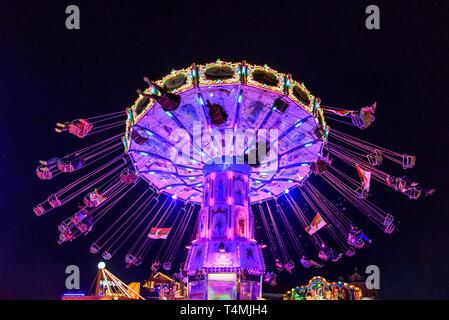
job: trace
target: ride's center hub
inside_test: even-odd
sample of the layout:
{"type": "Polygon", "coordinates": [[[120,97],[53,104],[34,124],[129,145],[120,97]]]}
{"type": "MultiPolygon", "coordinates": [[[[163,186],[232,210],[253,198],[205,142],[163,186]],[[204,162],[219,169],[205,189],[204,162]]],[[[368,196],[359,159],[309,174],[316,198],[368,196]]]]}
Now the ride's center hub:
{"type": "Polygon", "coordinates": [[[188,276],[188,289],[189,299],[206,299],[210,300],[233,299],[247,300],[261,298],[262,277],[265,269],[260,245],[254,240],[254,218],[250,206],[249,179],[251,172],[251,167],[246,164],[207,164],[204,169],[204,182],[202,206],[198,217],[196,239],[192,242],[187,259],[186,268],[188,276]]]}

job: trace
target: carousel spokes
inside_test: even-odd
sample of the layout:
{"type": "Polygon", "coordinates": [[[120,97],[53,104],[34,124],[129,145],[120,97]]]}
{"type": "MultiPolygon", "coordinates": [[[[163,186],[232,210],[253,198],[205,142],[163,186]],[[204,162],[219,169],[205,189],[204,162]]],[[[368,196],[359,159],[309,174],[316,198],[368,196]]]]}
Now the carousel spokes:
{"type": "Polygon", "coordinates": [[[321,268],[324,263],[334,263],[352,256],[373,243],[373,231],[364,222],[371,223],[387,234],[394,232],[399,224],[395,217],[375,204],[373,195],[379,185],[384,185],[413,199],[432,195],[435,191],[402,174],[394,176],[383,171],[389,162],[396,164],[399,170],[412,169],[417,161],[415,156],[393,151],[344,132],[344,124],[364,129],[374,126],[377,103],[359,109],[327,107],[300,82],[267,66],[250,65],[244,61],[235,63],[218,61],[202,65],[196,65],[173,71],[162,79],[154,81],[144,78],[147,88],[137,90],[138,98],[123,111],[56,124],[55,132],[65,132],[86,140],[99,138],[91,144],[70,154],[39,161],[35,172],[39,179],[60,182],[59,176],[74,177],[72,182],[49,195],[32,209],[38,217],[72,203],[77,207],[58,226],[60,244],[72,241],[82,235],[99,232],[99,236],[91,243],[90,252],[111,260],[122,249],[126,251],[124,261],[128,267],[149,263],[153,272],[172,270],[179,257],[180,248],[186,247],[188,251],[184,270],[192,281],[203,282],[207,273],[235,273],[243,282],[256,277],[274,286],[279,272],[295,273],[298,268],[321,268]],[[333,194],[340,197],[360,213],[358,217],[338,206],[332,199],[333,194]],[[264,235],[266,245],[259,244],[255,238],[264,235]],[[255,154],[261,157],[250,163],[249,156],[255,154]],[[327,124],[328,120],[335,123],[335,129],[327,124]],[[229,159],[233,163],[219,163],[229,159]],[[239,141],[242,131],[246,136],[239,141]],[[106,226],[102,231],[100,221],[106,226]]]}

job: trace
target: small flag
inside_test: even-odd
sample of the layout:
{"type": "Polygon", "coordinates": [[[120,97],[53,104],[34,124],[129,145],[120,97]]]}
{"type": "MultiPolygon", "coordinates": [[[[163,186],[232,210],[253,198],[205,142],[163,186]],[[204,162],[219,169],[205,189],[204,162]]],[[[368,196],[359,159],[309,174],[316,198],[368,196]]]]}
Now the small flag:
{"type": "Polygon", "coordinates": [[[166,239],[171,229],[172,228],[159,228],[153,227],[150,229],[150,233],[148,234],[148,238],[155,239],[166,239]]]}
{"type": "Polygon", "coordinates": [[[363,190],[369,192],[370,184],[371,172],[363,169],[361,168],[356,164],[356,168],[358,172],[358,174],[361,180],[363,190]]]}
{"type": "Polygon", "coordinates": [[[309,226],[304,229],[311,235],[318,231],[319,230],[326,225],[326,223],[323,219],[319,213],[317,213],[315,217],[309,226]]]}

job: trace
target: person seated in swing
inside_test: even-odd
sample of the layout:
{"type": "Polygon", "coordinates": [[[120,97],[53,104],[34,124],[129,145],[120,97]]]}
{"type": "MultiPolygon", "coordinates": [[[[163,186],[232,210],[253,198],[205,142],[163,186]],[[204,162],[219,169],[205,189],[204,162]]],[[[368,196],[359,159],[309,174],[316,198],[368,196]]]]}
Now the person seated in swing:
{"type": "Polygon", "coordinates": [[[83,157],[79,157],[77,153],[70,155],[63,158],[58,161],[58,168],[63,172],[72,172],[78,170],[82,168],[86,161],[83,157]]]}
{"type": "Polygon", "coordinates": [[[54,157],[46,161],[41,160],[39,161],[40,165],[36,170],[36,173],[39,178],[43,180],[47,180],[52,179],[53,175],[51,171],[53,168],[57,167],[59,159],[61,158],[54,157]]]}
{"type": "Polygon", "coordinates": [[[167,92],[167,90],[161,87],[157,84],[153,82],[152,82],[148,79],[150,78],[144,77],[144,81],[150,86],[153,85],[155,89],[160,92],[160,95],[154,94],[147,94],[141,91],[142,90],[137,90],[137,93],[147,97],[152,98],[158,102],[162,107],[165,111],[172,111],[176,110],[179,106],[181,101],[181,97],[178,95],[171,93],[167,92]]]}
{"type": "Polygon", "coordinates": [[[79,211],[72,220],[72,221],[75,225],[84,224],[84,228],[87,232],[86,233],[91,231],[92,230],[93,222],[93,218],[91,214],[88,209],[80,204],[77,205],[79,211]]]}
{"type": "Polygon", "coordinates": [[[379,166],[383,161],[383,157],[382,152],[377,149],[375,149],[373,153],[367,155],[368,160],[370,164],[371,165],[375,166],[379,166]]]}
{"type": "Polygon", "coordinates": [[[161,265],[160,261],[156,260],[155,260],[152,265],[151,268],[151,270],[155,273],[157,273],[161,265]]]}
{"type": "Polygon", "coordinates": [[[55,131],[59,133],[63,132],[68,131],[76,136],[80,138],[84,138],[93,128],[93,125],[91,124],[87,121],[83,119],[78,119],[71,121],[67,121],[64,123],[57,123],[56,126],[55,131]]]}
{"type": "Polygon", "coordinates": [[[324,266],[320,264],[319,264],[313,260],[309,260],[303,255],[300,260],[301,264],[307,269],[313,266],[317,268],[320,268],[324,266]]]}
{"type": "Polygon", "coordinates": [[[367,128],[373,123],[375,119],[374,115],[377,107],[377,103],[376,102],[371,106],[362,107],[360,111],[352,111],[350,114],[353,119],[353,123],[358,127],[361,129],[363,129],[367,128]]]}
{"type": "Polygon", "coordinates": [[[278,285],[277,284],[276,279],[277,277],[275,273],[273,272],[267,272],[264,278],[264,281],[268,283],[272,286],[278,285]]]}
{"type": "Polygon", "coordinates": [[[365,189],[362,186],[362,188],[358,194],[358,197],[361,199],[367,199],[369,195],[369,192],[365,189]]]}
{"type": "Polygon", "coordinates": [[[408,177],[404,175],[401,179],[400,184],[400,190],[403,192],[407,191],[413,187],[417,186],[419,184],[415,182],[414,182],[408,177]]]}
{"type": "Polygon", "coordinates": [[[211,122],[216,125],[220,125],[226,123],[228,116],[223,107],[215,103],[213,104],[212,105],[208,99],[206,105],[209,110],[209,115],[211,119],[211,122]]]}
{"type": "Polygon", "coordinates": [[[432,195],[435,191],[436,190],[435,188],[431,189],[423,187],[418,183],[417,182],[413,182],[410,178],[404,175],[401,179],[401,182],[399,183],[400,187],[400,191],[404,193],[412,189],[415,189],[419,194],[423,193],[424,195],[428,196],[432,195]]]}
{"type": "Polygon", "coordinates": [[[293,261],[289,261],[285,266],[285,269],[290,273],[292,273],[292,271],[294,267],[294,263],[293,261]]]}
{"type": "Polygon", "coordinates": [[[367,237],[363,232],[363,231],[357,228],[353,225],[351,225],[348,235],[348,244],[361,248],[364,244],[364,242],[372,243],[372,240],[367,237]]]}
{"type": "Polygon", "coordinates": [[[275,261],[276,268],[279,272],[283,270],[284,266],[279,259],[276,258],[275,261]]]}
{"type": "Polygon", "coordinates": [[[321,249],[319,253],[319,257],[325,261],[330,260],[334,262],[338,261],[342,256],[343,254],[341,253],[337,255],[336,256],[334,251],[331,247],[327,247],[323,242],[321,245],[321,249]]]}
{"type": "Polygon", "coordinates": [[[99,206],[102,203],[108,198],[99,194],[98,189],[95,188],[94,191],[88,193],[84,199],[84,203],[90,208],[99,206]]]}
{"type": "Polygon", "coordinates": [[[40,168],[45,168],[45,171],[50,170],[56,167],[57,167],[58,163],[61,159],[57,157],[54,157],[46,161],[40,160],[39,163],[43,166],[40,168]]]}
{"type": "Polygon", "coordinates": [[[328,166],[332,164],[333,159],[329,159],[329,156],[325,157],[327,158],[323,157],[318,158],[316,162],[312,162],[310,168],[310,169],[315,175],[319,175],[323,173],[327,170],[328,166]]]}

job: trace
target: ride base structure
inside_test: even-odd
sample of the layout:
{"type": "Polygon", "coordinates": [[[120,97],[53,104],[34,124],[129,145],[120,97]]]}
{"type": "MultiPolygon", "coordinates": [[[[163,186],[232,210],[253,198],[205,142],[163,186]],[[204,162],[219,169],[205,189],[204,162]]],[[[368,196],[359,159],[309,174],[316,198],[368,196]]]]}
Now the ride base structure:
{"type": "Polygon", "coordinates": [[[216,300],[227,299],[250,300],[261,299],[262,279],[265,269],[261,247],[254,238],[254,218],[250,207],[249,184],[249,177],[251,173],[251,167],[246,164],[209,164],[204,169],[204,187],[202,207],[198,216],[196,238],[189,247],[189,251],[185,268],[188,276],[188,299],[195,300],[216,300]]]}

